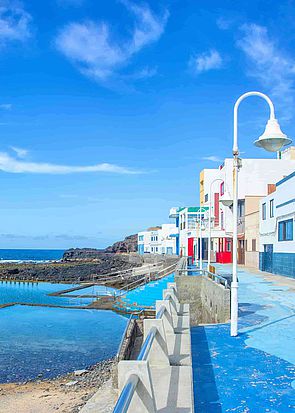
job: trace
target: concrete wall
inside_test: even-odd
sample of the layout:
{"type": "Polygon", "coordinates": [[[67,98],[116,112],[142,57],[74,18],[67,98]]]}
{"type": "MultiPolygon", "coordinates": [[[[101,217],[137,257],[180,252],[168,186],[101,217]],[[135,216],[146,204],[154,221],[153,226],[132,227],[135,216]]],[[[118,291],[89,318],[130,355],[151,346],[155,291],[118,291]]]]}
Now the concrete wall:
{"type": "Polygon", "coordinates": [[[225,288],[223,285],[218,284],[209,278],[203,275],[202,280],[201,296],[202,308],[202,323],[220,323],[227,322],[230,318],[230,290],[225,288]]]}
{"type": "Polygon", "coordinates": [[[191,317],[190,322],[192,326],[205,323],[220,323],[227,322],[230,317],[230,290],[221,285],[216,283],[207,277],[205,276],[176,276],[175,280],[177,287],[178,296],[181,303],[186,303],[190,304],[190,309],[191,317]]]}

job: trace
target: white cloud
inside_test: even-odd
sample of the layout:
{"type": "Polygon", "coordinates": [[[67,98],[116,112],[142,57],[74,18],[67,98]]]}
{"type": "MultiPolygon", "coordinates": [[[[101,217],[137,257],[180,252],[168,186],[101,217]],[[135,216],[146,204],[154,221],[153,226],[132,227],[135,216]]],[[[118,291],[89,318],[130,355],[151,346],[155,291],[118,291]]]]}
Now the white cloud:
{"type": "MultiPolygon", "coordinates": [[[[248,24],[241,27],[242,36],[237,44],[238,46],[245,54],[249,64],[249,74],[269,90],[268,91],[280,101],[284,100],[284,104],[292,105],[294,101],[293,95],[294,89],[295,61],[291,56],[284,52],[274,39],[270,38],[267,28],[254,24],[248,24]]],[[[289,113],[285,113],[286,117],[289,117],[289,113]]]]}
{"type": "Polygon", "coordinates": [[[15,152],[18,158],[25,158],[28,154],[29,151],[27,149],[19,148],[20,147],[11,146],[10,148],[15,152]]]}
{"type": "Polygon", "coordinates": [[[139,174],[144,172],[137,170],[112,164],[108,163],[102,163],[94,165],[88,166],[76,166],[62,165],[49,163],[45,163],[31,162],[20,160],[11,156],[5,152],[0,152],[0,170],[4,172],[13,173],[22,173],[45,174],[63,174],[82,173],[101,172],[121,174],[139,174]]]}
{"type": "Polygon", "coordinates": [[[189,63],[190,68],[192,69],[194,73],[198,74],[211,70],[215,69],[219,69],[221,68],[223,64],[223,60],[219,52],[214,49],[212,49],[207,52],[202,54],[196,55],[191,57],[189,63]]]}
{"type": "Polygon", "coordinates": [[[25,41],[31,37],[31,29],[30,27],[32,18],[30,14],[25,11],[21,3],[17,1],[9,0],[0,0],[0,44],[5,45],[11,41],[25,41]]]}
{"type": "MultiPolygon", "coordinates": [[[[166,11],[160,16],[156,16],[147,5],[138,5],[126,0],[120,2],[135,16],[135,26],[132,33],[131,39],[120,43],[113,40],[109,24],[105,22],[98,22],[88,21],[81,23],[74,22],[69,24],[62,29],[55,40],[55,44],[58,50],[62,53],[77,66],[80,72],[99,81],[105,81],[114,75],[118,74],[121,69],[129,63],[131,57],[138,52],[144,47],[158,40],[163,33],[168,17],[168,12],[166,11]]],[[[150,76],[149,71],[146,76],[150,76]]]]}
{"type": "Polygon", "coordinates": [[[215,162],[219,163],[224,161],[219,157],[214,155],[210,156],[206,156],[201,159],[209,161],[213,162],[215,162]]]}
{"type": "Polygon", "coordinates": [[[12,104],[7,104],[9,103],[5,104],[0,104],[0,109],[5,110],[10,110],[12,108],[12,104]]]}

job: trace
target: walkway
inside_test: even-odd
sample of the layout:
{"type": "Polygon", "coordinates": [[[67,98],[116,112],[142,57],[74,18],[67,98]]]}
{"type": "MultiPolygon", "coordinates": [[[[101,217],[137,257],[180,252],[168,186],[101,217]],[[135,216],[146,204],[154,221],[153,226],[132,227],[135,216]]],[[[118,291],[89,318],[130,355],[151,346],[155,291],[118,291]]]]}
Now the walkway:
{"type": "MultiPolygon", "coordinates": [[[[295,406],[295,280],[289,278],[277,276],[269,276],[239,268],[239,336],[231,339],[228,324],[195,327],[191,329],[192,339],[195,409],[197,413],[222,413],[226,412],[245,413],[288,413],[294,412],[295,406]]],[[[223,266],[218,269],[220,274],[231,272],[230,266],[223,266]]]]}

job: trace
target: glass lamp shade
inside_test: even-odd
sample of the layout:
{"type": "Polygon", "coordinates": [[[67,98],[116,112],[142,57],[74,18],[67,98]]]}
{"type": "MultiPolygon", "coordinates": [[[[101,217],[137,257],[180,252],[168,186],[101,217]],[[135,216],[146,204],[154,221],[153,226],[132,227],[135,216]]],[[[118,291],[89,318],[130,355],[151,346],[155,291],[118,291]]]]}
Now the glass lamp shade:
{"type": "Polygon", "coordinates": [[[276,119],[270,119],[267,123],[264,133],[254,143],[255,146],[260,147],[270,152],[277,152],[281,150],[283,146],[290,144],[293,141],[286,136],[281,130],[279,123],[276,119]]]}
{"type": "Polygon", "coordinates": [[[232,198],[229,194],[230,193],[225,192],[220,198],[220,202],[223,203],[221,204],[227,207],[231,207],[233,203],[233,199],[232,198]]]}

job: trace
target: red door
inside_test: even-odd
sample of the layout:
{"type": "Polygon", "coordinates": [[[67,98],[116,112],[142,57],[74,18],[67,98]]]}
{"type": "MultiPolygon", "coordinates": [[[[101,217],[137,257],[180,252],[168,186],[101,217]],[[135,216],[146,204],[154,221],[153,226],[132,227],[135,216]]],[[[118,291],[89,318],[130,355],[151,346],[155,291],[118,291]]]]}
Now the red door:
{"type": "Polygon", "coordinates": [[[192,257],[193,258],[192,261],[193,263],[194,255],[194,238],[192,237],[190,238],[188,238],[188,256],[192,257]]]}

